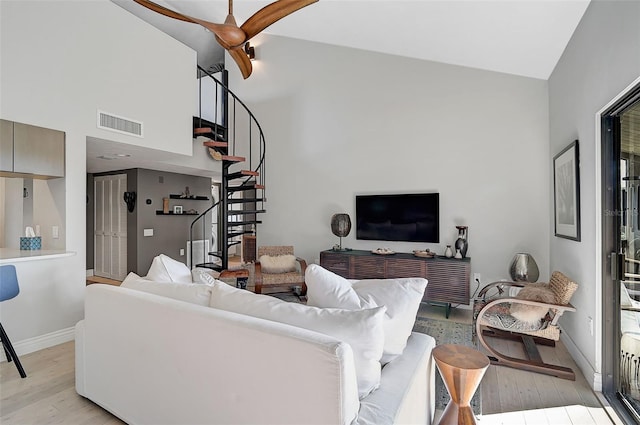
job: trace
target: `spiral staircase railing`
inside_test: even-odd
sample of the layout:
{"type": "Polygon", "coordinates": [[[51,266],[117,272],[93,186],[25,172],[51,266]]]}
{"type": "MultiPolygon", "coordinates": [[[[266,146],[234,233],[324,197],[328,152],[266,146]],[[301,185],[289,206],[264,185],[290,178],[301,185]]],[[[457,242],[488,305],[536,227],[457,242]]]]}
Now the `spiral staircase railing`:
{"type": "Polygon", "coordinates": [[[211,157],[222,162],[220,198],[192,221],[189,232],[190,268],[203,267],[220,270],[229,268],[229,248],[241,242],[237,238],[247,234],[257,235],[257,215],[265,212],[266,193],[265,178],[265,140],[263,131],[255,116],[243,101],[228,88],[228,75],[226,70],[221,71],[222,81],[198,65],[199,96],[198,116],[193,119],[194,138],[204,138],[203,143],[211,157]],[[199,261],[194,261],[194,229],[200,222],[202,226],[202,240],[211,240],[211,226],[207,226],[206,217],[211,217],[216,207],[218,216],[217,238],[214,242],[218,249],[208,252],[203,249],[203,258],[199,261]],[[211,82],[215,88],[212,99],[204,92],[211,82]],[[203,110],[207,106],[212,106],[213,112],[203,110]],[[239,153],[246,154],[246,157],[235,155],[239,153]],[[239,199],[235,194],[243,194],[239,199]],[[211,256],[218,260],[211,261],[211,256]]]}

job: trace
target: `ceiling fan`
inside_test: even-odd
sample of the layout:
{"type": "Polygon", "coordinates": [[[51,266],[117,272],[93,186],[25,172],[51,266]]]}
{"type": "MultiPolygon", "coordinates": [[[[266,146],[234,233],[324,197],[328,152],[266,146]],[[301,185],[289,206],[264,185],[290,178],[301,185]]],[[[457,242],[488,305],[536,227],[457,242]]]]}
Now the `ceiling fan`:
{"type": "Polygon", "coordinates": [[[174,11],[147,0],[133,0],[138,4],[168,17],[200,25],[212,32],[221,46],[227,50],[238,66],[245,80],[252,74],[252,63],[243,49],[244,44],[253,37],[272,24],[284,17],[302,8],[318,1],[319,0],[279,0],[269,4],[255,13],[240,26],[238,26],[233,15],[233,0],[229,0],[229,11],[224,23],[220,24],[188,16],[174,11]]]}

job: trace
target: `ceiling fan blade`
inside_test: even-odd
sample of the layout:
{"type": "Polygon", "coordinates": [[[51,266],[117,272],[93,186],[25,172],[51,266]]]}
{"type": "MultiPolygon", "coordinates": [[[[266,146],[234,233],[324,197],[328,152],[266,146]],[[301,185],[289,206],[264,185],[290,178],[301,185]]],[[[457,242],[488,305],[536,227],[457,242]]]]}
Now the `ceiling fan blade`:
{"type": "Polygon", "coordinates": [[[250,39],[272,24],[286,16],[300,9],[318,1],[319,0],[278,0],[266,6],[258,11],[245,21],[240,27],[246,35],[245,41],[250,39]]]}
{"type": "Polygon", "coordinates": [[[226,49],[235,46],[244,44],[246,38],[244,32],[238,28],[232,16],[230,22],[225,21],[225,24],[218,24],[195,18],[176,12],[152,2],[148,0],[133,0],[137,3],[151,10],[168,17],[186,22],[198,24],[204,27],[216,35],[219,43],[226,49]]]}
{"type": "Polygon", "coordinates": [[[227,49],[229,53],[234,60],[238,66],[242,74],[244,79],[246,79],[251,75],[252,71],[252,65],[250,59],[244,51],[242,47],[234,47],[236,48],[227,49]]]}
{"type": "Polygon", "coordinates": [[[193,23],[198,23],[191,18],[187,16],[174,11],[147,0],[133,0],[137,3],[149,9],[165,16],[169,17],[183,21],[193,23]]]}

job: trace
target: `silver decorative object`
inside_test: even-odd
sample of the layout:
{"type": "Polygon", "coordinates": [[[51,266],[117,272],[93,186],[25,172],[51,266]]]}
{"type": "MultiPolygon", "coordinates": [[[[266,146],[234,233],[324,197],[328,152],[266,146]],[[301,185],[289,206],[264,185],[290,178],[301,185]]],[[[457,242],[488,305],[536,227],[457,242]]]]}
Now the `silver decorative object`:
{"type": "Polygon", "coordinates": [[[530,282],[536,282],[539,277],[539,270],[535,260],[529,253],[516,253],[509,267],[511,277],[513,281],[530,282]]]}
{"type": "Polygon", "coordinates": [[[332,216],[331,221],[331,229],[334,235],[340,237],[339,251],[342,251],[342,238],[348,235],[351,229],[351,221],[349,215],[345,213],[337,213],[332,216]]]}

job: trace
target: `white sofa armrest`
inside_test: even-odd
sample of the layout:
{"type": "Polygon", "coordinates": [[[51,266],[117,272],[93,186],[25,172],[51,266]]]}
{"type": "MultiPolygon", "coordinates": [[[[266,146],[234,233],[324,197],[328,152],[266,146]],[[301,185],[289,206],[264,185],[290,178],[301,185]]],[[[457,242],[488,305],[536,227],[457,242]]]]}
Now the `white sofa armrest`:
{"type": "Polygon", "coordinates": [[[403,354],[384,366],[382,370],[381,384],[379,388],[362,400],[359,414],[356,425],[388,425],[431,424],[435,413],[435,363],[432,357],[432,351],[436,344],[435,339],[429,335],[413,332],[409,338],[403,354]]]}

